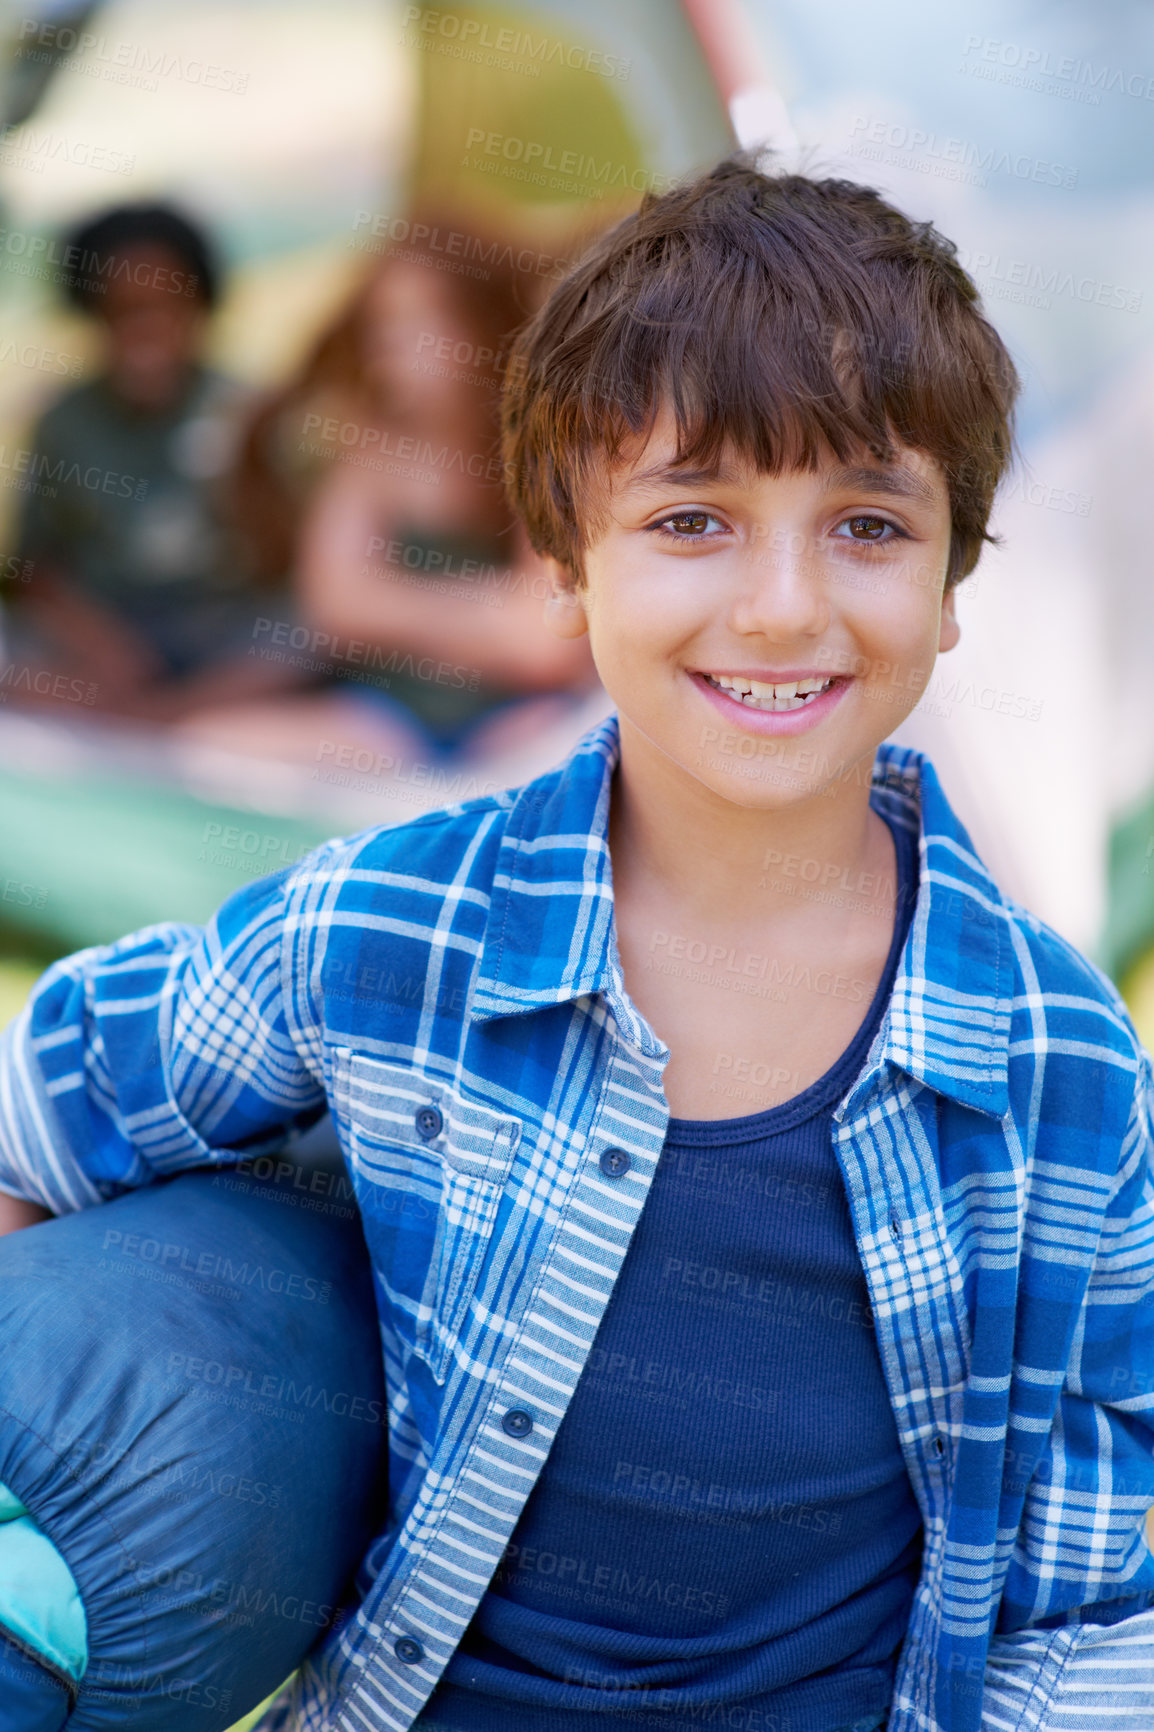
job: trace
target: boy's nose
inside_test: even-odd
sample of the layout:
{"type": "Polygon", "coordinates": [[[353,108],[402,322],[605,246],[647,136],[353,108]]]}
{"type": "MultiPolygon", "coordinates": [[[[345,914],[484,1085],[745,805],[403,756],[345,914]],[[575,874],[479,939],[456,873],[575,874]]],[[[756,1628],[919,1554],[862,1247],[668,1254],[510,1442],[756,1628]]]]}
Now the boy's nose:
{"type": "Polygon", "coordinates": [[[806,539],[802,535],[779,533],[768,547],[766,541],[750,543],[738,561],[736,588],[731,601],[730,622],[734,629],[744,634],[760,634],[775,641],[787,642],[792,639],[820,635],[830,623],[831,611],[825,576],[806,539]]]}

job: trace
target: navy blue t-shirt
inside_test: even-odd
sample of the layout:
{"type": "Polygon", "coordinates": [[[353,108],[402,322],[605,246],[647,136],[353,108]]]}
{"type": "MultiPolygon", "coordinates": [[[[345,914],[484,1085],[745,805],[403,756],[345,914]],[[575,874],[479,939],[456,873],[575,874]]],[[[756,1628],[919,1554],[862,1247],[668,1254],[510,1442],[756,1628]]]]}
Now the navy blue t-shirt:
{"type": "Polygon", "coordinates": [[[893,823],[898,869],[897,919],[883,976],[856,1035],[835,1066],[803,1093],[770,1110],[724,1120],[671,1119],[656,1174],[585,1367],[540,1476],[483,1599],[413,1731],[598,1732],[618,1724],[677,1732],[713,1722],[748,1732],[867,1732],[884,1724],[921,1559],[922,1524],[902,1456],[831,1130],[831,1114],[860,1073],[885,1011],[916,895],[916,836],[893,823]]]}

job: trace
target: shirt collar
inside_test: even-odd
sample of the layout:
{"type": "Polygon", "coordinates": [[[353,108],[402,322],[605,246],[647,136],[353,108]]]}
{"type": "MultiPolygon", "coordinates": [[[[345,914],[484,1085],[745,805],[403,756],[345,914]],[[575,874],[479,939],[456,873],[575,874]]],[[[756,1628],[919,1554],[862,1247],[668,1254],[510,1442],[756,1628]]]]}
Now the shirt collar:
{"type": "MultiPolygon", "coordinates": [[[[485,941],[470,1015],[475,1021],[544,1007],[599,993],[628,1041],[649,1059],[663,1059],[669,1050],[642,1019],[626,993],[615,937],[608,829],[612,777],[620,756],[619,724],[615,711],[584,733],[562,765],[526,784],[515,796],[496,861],[485,941]]],[[[950,806],[928,758],[913,750],[884,743],[877,751],[871,785],[871,805],[919,829],[919,893],[894,984],[878,1056],[960,1103],[1000,1117],[1008,1110],[1008,1055],[1012,970],[1007,906],[950,806]]]]}

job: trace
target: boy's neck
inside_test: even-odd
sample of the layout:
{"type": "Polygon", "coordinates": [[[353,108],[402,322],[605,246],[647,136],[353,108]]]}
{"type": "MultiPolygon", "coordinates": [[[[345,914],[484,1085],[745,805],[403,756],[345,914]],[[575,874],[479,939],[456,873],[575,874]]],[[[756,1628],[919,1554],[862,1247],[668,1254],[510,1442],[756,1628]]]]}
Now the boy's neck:
{"type": "Polygon", "coordinates": [[[691,777],[622,719],[620,760],[612,784],[609,833],[615,900],[629,899],[635,907],[674,909],[700,932],[784,920],[795,926],[808,908],[816,924],[828,924],[829,898],[820,896],[821,888],[854,889],[867,900],[892,905],[894,853],[888,828],[869,806],[872,753],[827,792],[775,811],[738,806],[691,777]]]}

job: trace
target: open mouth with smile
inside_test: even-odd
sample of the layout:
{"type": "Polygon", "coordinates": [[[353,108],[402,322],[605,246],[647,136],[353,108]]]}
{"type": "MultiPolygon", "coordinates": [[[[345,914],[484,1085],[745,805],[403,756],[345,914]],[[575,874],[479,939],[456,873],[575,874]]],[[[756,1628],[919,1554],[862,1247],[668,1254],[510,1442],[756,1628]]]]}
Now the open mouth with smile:
{"type": "Polygon", "coordinates": [[[689,676],[713,705],[731,714],[739,707],[751,724],[757,718],[761,728],[773,717],[770,728],[780,729],[784,723],[790,731],[805,726],[830,710],[850,683],[850,677],[810,669],[794,671],[773,677],[729,672],[692,670],[689,676]]]}

